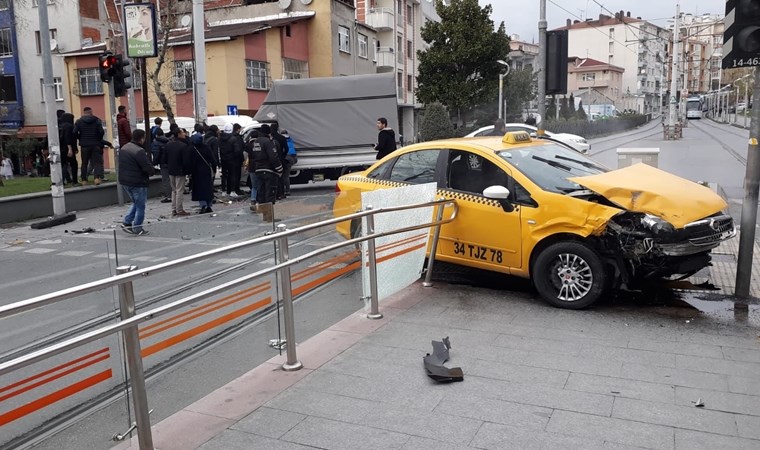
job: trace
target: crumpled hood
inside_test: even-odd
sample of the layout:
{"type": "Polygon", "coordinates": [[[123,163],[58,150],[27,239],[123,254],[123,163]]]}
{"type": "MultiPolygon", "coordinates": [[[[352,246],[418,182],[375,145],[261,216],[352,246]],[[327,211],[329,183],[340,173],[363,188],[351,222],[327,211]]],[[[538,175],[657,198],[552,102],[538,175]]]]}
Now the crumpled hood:
{"type": "Polygon", "coordinates": [[[617,205],[630,211],[652,214],[665,220],[677,228],[683,228],[686,224],[709,216],[726,208],[727,204],[723,199],[709,188],[645,164],[639,163],[628,167],[597,175],[568,178],[572,181],[606,198],[617,205]]]}

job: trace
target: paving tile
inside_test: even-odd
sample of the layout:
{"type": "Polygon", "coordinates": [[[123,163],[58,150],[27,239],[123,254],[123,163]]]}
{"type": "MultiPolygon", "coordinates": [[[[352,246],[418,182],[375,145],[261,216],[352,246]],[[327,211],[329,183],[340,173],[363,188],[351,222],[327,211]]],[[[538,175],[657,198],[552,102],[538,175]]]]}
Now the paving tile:
{"type": "MultiPolygon", "coordinates": [[[[741,437],[754,439],[760,441],[760,417],[756,416],[740,416],[742,415],[736,417],[739,435],[741,437]]],[[[760,448],[760,442],[758,442],[758,448],[760,448]]]]}
{"type": "Polygon", "coordinates": [[[375,406],[376,402],[344,396],[311,391],[293,387],[282,393],[267,403],[267,407],[318,417],[347,422],[357,422],[375,406]]]}
{"type": "Polygon", "coordinates": [[[627,348],[629,341],[629,337],[620,334],[608,335],[597,335],[582,331],[578,331],[554,329],[535,326],[531,327],[521,325],[514,322],[506,325],[502,331],[503,335],[513,335],[545,339],[548,335],[554,340],[559,340],[563,342],[582,343],[590,343],[595,345],[627,348]]]}
{"type": "Polygon", "coordinates": [[[648,364],[648,365],[668,367],[675,367],[675,355],[673,354],[654,351],[606,347],[602,347],[586,345],[580,352],[580,357],[585,358],[592,358],[601,360],[616,361],[628,363],[648,364]]]}
{"type": "Polygon", "coordinates": [[[682,334],[678,340],[699,344],[715,345],[723,347],[729,347],[744,348],[752,350],[757,350],[758,346],[758,340],[756,335],[744,337],[745,336],[729,336],[717,334],[696,332],[696,333],[682,334]]]}
{"type": "Polygon", "coordinates": [[[648,402],[630,399],[616,398],[614,406],[612,416],[617,418],[646,423],[662,425],[726,435],[737,435],[737,428],[734,414],[707,410],[690,406],[673,405],[662,403],[648,402]]]}
{"type": "Polygon", "coordinates": [[[199,447],[198,450],[305,450],[314,448],[294,443],[279,440],[255,434],[246,433],[241,431],[228,430],[223,433],[216,436],[212,439],[199,447]]]}
{"type": "MultiPolygon", "coordinates": [[[[743,348],[727,347],[723,347],[723,355],[724,359],[735,361],[740,361],[756,363],[760,363],[760,343],[756,350],[747,349],[743,348]]],[[[708,355],[701,355],[704,356],[710,356],[708,355]]]]}
{"type": "Polygon", "coordinates": [[[723,352],[721,346],[701,344],[694,344],[686,342],[668,341],[648,339],[644,337],[632,337],[629,341],[628,347],[634,349],[646,350],[667,353],[718,358],[723,358],[723,352]]]}
{"type": "Polygon", "coordinates": [[[360,424],[375,428],[457,444],[464,445],[471,441],[483,423],[483,421],[450,414],[446,411],[438,411],[432,412],[407,408],[401,408],[394,405],[378,404],[361,420],[360,424]]]}
{"type": "Polygon", "coordinates": [[[570,390],[587,392],[657,402],[674,403],[675,399],[675,390],[673,386],[662,384],[621,378],[617,378],[575,373],[571,373],[564,388],[570,390]]]}
{"type": "Polygon", "coordinates": [[[520,427],[529,430],[543,430],[551,414],[551,409],[487,398],[459,394],[460,395],[448,395],[444,397],[436,408],[436,412],[490,422],[520,427]]]}
{"type": "Polygon", "coordinates": [[[652,366],[640,364],[632,364],[624,363],[622,368],[620,377],[630,379],[660,383],[677,386],[700,388],[722,391],[728,391],[728,381],[725,375],[686,370],[652,366]]]}
{"type": "Polygon", "coordinates": [[[577,356],[580,352],[582,347],[581,343],[534,337],[530,337],[507,334],[499,334],[492,344],[496,346],[520,350],[537,351],[551,353],[556,353],[566,355],[573,355],[577,356]]]}
{"type": "Polygon", "coordinates": [[[319,448],[337,450],[349,450],[364,449],[368,450],[381,449],[401,449],[409,439],[408,435],[402,434],[365,426],[329,420],[316,417],[309,417],[283,436],[282,440],[319,448]]]}
{"type": "Polygon", "coordinates": [[[402,450],[470,450],[473,448],[466,445],[460,444],[456,444],[414,436],[410,436],[408,441],[402,446],[402,450]]]}
{"type": "MultiPolygon", "coordinates": [[[[155,447],[165,450],[182,450],[197,447],[217,435],[223,432],[235,422],[231,420],[185,410],[181,410],[160,422],[153,429],[153,439],[155,447]]],[[[137,443],[137,435],[131,441],[134,448],[138,448],[137,443]]]]}
{"type": "Polygon", "coordinates": [[[753,377],[760,373],[760,363],[743,362],[723,360],[721,359],[676,355],[676,368],[729,375],[735,375],[753,377]]]}
{"type": "Polygon", "coordinates": [[[560,388],[564,386],[570,374],[568,371],[518,365],[499,361],[487,361],[480,359],[475,359],[470,362],[461,365],[466,374],[482,377],[519,383],[526,383],[552,386],[560,388]]]}
{"type": "Polygon", "coordinates": [[[675,429],[675,450],[757,450],[760,446],[760,441],[746,439],[742,438],[681,429],[675,429]]]}
{"type": "Polygon", "coordinates": [[[612,410],[614,396],[568,390],[556,387],[491,380],[478,377],[468,377],[459,390],[449,395],[462,394],[462,393],[476,397],[482,397],[535,406],[581,412],[598,415],[609,416],[612,410]]]}
{"type": "Polygon", "coordinates": [[[676,387],[676,404],[687,406],[693,406],[693,402],[701,398],[705,404],[704,409],[708,410],[719,411],[760,416],[760,396],[754,396],[742,394],[738,394],[682,387],[676,387]]]}
{"type": "Polygon", "coordinates": [[[749,377],[729,376],[728,378],[729,388],[730,392],[758,396],[760,396],[760,377],[749,377]]]}
{"type": "Polygon", "coordinates": [[[531,431],[511,426],[486,422],[481,428],[471,443],[469,447],[498,450],[507,449],[534,450],[564,449],[573,448],[588,450],[603,450],[603,441],[585,439],[574,436],[562,435],[540,431],[531,431]]]}
{"type": "Polygon", "coordinates": [[[654,449],[674,449],[674,429],[669,427],[607,417],[598,416],[566,411],[554,411],[545,431],[576,436],[594,440],[601,440],[608,442],[654,449]]]}
{"type": "Polygon", "coordinates": [[[497,333],[492,332],[474,331],[452,326],[451,324],[445,325],[414,324],[401,322],[394,320],[381,329],[365,338],[366,343],[395,347],[417,349],[423,349],[427,352],[432,351],[431,340],[440,340],[446,336],[450,337],[453,349],[465,349],[491,342],[496,338],[497,333]]]}
{"type": "Polygon", "coordinates": [[[248,433],[253,433],[270,438],[277,439],[303,420],[306,416],[301,414],[264,407],[261,407],[242,419],[230,428],[236,430],[248,433]]]}

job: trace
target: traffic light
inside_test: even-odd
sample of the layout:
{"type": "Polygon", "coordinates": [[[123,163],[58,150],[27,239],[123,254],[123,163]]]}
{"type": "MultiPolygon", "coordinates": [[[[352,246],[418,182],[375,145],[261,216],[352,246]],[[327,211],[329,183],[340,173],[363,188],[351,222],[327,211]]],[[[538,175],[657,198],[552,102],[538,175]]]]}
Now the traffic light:
{"type": "Polygon", "coordinates": [[[568,62],[568,30],[555,30],[546,33],[546,47],[545,74],[546,86],[545,91],[547,95],[562,94],[567,94],[568,62]]]}
{"type": "Polygon", "coordinates": [[[127,67],[130,65],[130,61],[124,59],[122,55],[115,55],[116,61],[114,65],[113,79],[114,83],[114,96],[119,97],[126,95],[127,91],[131,86],[131,82],[127,79],[131,77],[131,72],[127,67]]]}
{"type": "Polygon", "coordinates": [[[111,51],[107,51],[99,55],[99,63],[100,77],[101,81],[106,83],[110,82],[112,77],[114,74],[114,68],[117,61],[115,57],[111,51]]]}
{"type": "Polygon", "coordinates": [[[760,0],[726,0],[726,13],[724,23],[725,29],[723,39],[723,53],[722,68],[735,68],[755,66],[760,66],[760,0]]]}

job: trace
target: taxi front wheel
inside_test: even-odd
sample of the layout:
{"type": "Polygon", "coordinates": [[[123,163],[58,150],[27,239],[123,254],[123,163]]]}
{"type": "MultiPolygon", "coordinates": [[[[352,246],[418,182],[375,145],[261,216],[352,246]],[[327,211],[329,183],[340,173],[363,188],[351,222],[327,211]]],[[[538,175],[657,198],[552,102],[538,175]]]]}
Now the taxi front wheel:
{"type": "Polygon", "coordinates": [[[568,241],[553,244],[543,250],[535,260],[533,275],[533,282],[540,295],[554,306],[570,309],[580,309],[585,308],[597,301],[602,294],[606,285],[606,272],[601,259],[595,251],[581,242],[568,241]]]}

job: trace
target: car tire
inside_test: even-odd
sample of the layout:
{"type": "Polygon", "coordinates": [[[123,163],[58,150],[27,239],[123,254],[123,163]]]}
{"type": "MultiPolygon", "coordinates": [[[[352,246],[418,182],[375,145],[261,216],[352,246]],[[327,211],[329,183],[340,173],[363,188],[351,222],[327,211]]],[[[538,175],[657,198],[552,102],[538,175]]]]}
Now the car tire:
{"type": "Polygon", "coordinates": [[[532,277],[535,286],[541,296],[548,302],[554,306],[569,309],[583,309],[598,301],[604,291],[607,284],[607,275],[602,260],[594,250],[580,242],[566,241],[553,244],[544,249],[535,260],[532,277]]]}

